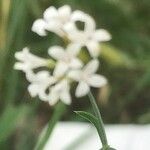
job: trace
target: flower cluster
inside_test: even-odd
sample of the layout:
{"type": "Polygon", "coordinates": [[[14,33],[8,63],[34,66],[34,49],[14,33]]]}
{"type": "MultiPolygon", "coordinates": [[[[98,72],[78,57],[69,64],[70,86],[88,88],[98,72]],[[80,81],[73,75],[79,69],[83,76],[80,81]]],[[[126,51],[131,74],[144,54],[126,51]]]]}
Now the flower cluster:
{"type": "Polygon", "coordinates": [[[72,81],[78,82],[75,94],[76,97],[81,97],[86,95],[90,91],[90,87],[100,87],[106,84],[108,82],[104,76],[96,74],[96,72],[99,66],[99,61],[96,59],[100,52],[100,42],[107,41],[111,39],[110,34],[106,30],[102,29],[96,29],[95,22],[92,17],[85,13],[78,10],[72,11],[68,4],[57,9],[52,6],[45,10],[42,18],[37,20],[33,23],[32,30],[41,36],[46,36],[48,31],[53,32],[58,35],[65,40],[67,39],[68,43],[65,48],[58,46],[53,46],[48,49],[49,59],[42,58],[30,53],[29,49],[25,48],[21,51],[15,53],[15,57],[19,61],[15,63],[14,68],[18,70],[22,70],[26,75],[27,80],[30,82],[28,89],[29,92],[32,97],[38,96],[41,100],[49,102],[50,105],[54,105],[60,100],[67,104],[71,104],[71,99],[70,90],[72,81]],[[86,47],[92,59],[85,65],[79,57],[79,53],[82,49],[83,46],[86,47]],[[84,23],[84,29],[82,30],[77,27],[77,21],[84,23]],[[36,68],[46,67],[51,71],[43,70],[38,72],[34,72],[36,68]]]}

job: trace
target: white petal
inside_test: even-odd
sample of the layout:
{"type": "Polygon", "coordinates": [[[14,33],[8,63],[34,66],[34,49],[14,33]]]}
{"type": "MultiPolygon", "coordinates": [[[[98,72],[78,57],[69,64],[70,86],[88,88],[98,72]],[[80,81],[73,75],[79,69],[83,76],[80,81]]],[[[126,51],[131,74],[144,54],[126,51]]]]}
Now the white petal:
{"type": "Polygon", "coordinates": [[[55,59],[58,60],[63,60],[65,56],[65,52],[63,48],[59,46],[52,46],[54,47],[50,47],[48,51],[49,55],[55,59]]]}
{"type": "Polygon", "coordinates": [[[62,80],[60,84],[61,84],[61,89],[62,87],[61,91],[60,96],[61,101],[68,105],[72,104],[71,103],[71,101],[70,88],[69,83],[67,79],[63,79],[65,80],[62,80]]]}
{"type": "Polygon", "coordinates": [[[67,23],[63,26],[63,30],[66,32],[68,37],[66,38],[68,38],[71,40],[73,39],[71,39],[69,38],[71,37],[73,36],[72,33],[75,33],[76,29],[75,24],[74,26],[73,22],[69,22],[67,23]]]}
{"type": "Polygon", "coordinates": [[[55,7],[51,6],[52,7],[47,8],[44,13],[43,15],[45,20],[48,22],[50,21],[54,21],[51,19],[53,19],[58,16],[58,13],[55,7]]]}
{"type": "Polygon", "coordinates": [[[65,63],[60,61],[60,62],[57,63],[54,70],[54,76],[58,77],[62,77],[66,72],[68,69],[68,65],[65,63]]]}
{"type": "Polygon", "coordinates": [[[31,84],[28,86],[28,90],[31,96],[32,97],[36,97],[38,94],[38,86],[35,84],[31,84]]]}
{"type": "Polygon", "coordinates": [[[69,92],[70,87],[69,86],[68,82],[65,78],[64,80],[62,80],[54,86],[51,88],[51,91],[49,97],[49,101],[50,105],[55,105],[53,104],[57,103],[58,100],[62,100],[64,103],[69,104],[71,103],[71,98],[69,92]]]}
{"type": "Polygon", "coordinates": [[[80,97],[84,96],[88,93],[90,89],[87,83],[82,81],[80,82],[79,83],[77,87],[75,94],[76,97],[80,97]]]}
{"type": "Polygon", "coordinates": [[[76,43],[72,43],[68,45],[66,50],[68,54],[72,56],[76,56],[78,54],[81,49],[81,45],[76,43]]]}
{"type": "MultiPolygon", "coordinates": [[[[62,102],[64,102],[65,104],[70,105],[71,104],[71,95],[70,95],[69,89],[67,89],[67,86],[66,89],[64,89],[64,91],[61,94],[60,98],[62,102]]],[[[64,87],[65,88],[65,87],[64,87]]]]}
{"type": "Polygon", "coordinates": [[[69,18],[71,14],[71,9],[69,5],[65,5],[61,7],[58,9],[58,11],[59,15],[64,18],[61,18],[65,21],[67,21],[69,18]]]}
{"type": "Polygon", "coordinates": [[[92,75],[88,80],[88,84],[93,87],[101,87],[105,85],[106,83],[107,85],[107,80],[104,76],[96,74],[94,75],[92,75]]]}
{"type": "Polygon", "coordinates": [[[52,24],[48,24],[46,29],[49,31],[54,33],[63,38],[66,36],[66,33],[62,30],[61,26],[62,27],[60,23],[56,22],[53,22],[53,24],[51,23],[52,24]]]}
{"type": "Polygon", "coordinates": [[[55,83],[57,80],[54,76],[50,76],[50,73],[47,71],[40,71],[36,74],[35,75],[35,79],[37,79],[33,81],[44,83],[43,84],[45,83],[50,84],[50,85],[55,83]]]}
{"type": "Polygon", "coordinates": [[[48,78],[50,76],[48,71],[41,71],[36,74],[37,78],[37,80],[43,80],[44,78],[48,78]]]}
{"type": "Polygon", "coordinates": [[[57,20],[53,20],[49,22],[48,22],[46,26],[46,29],[52,32],[56,32],[56,30],[59,30],[61,26],[60,22],[57,20]]]}
{"type": "Polygon", "coordinates": [[[29,64],[32,70],[33,69],[35,68],[47,66],[48,62],[47,59],[41,58],[37,56],[33,55],[31,55],[27,58],[26,59],[27,64],[29,64]]]}
{"type": "Polygon", "coordinates": [[[87,15],[86,17],[85,24],[85,32],[88,34],[92,34],[96,27],[95,21],[94,20],[91,16],[87,15]]]}
{"type": "Polygon", "coordinates": [[[42,81],[43,83],[43,79],[48,79],[49,77],[49,72],[47,71],[41,71],[35,74],[32,70],[28,70],[26,73],[26,79],[27,77],[28,81],[33,82],[37,82],[42,81]]]}
{"type": "Polygon", "coordinates": [[[29,69],[28,65],[23,63],[17,62],[14,64],[14,69],[19,70],[21,70],[25,72],[29,69]]]}
{"type": "Polygon", "coordinates": [[[39,99],[43,101],[48,101],[48,95],[44,92],[46,91],[43,91],[39,93],[39,99]]]}
{"type": "Polygon", "coordinates": [[[65,24],[64,25],[63,29],[68,33],[71,33],[69,32],[74,33],[78,30],[77,29],[73,21],[70,21],[65,24]]]}
{"type": "Polygon", "coordinates": [[[93,36],[94,39],[101,42],[102,41],[109,41],[111,38],[111,36],[106,30],[102,29],[98,29],[100,30],[96,30],[93,36]]]}
{"type": "Polygon", "coordinates": [[[26,73],[26,77],[29,82],[33,82],[36,81],[36,76],[34,72],[32,71],[34,70],[28,70],[26,73]]]}
{"type": "Polygon", "coordinates": [[[96,59],[94,59],[90,61],[84,68],[84,74],[87,75],[85,74],[90,75],[96,72],[99,66],[99,61],[96,59]]]}
{"type": "Polygon", "coordinates": [[[70,68],[74,69],[78,69],[82,67],[83,65],[82,61],[77,58],[73,58],[72,61],[71,60],[69,67],[70,65],[70,68]]]}
{"type": "Polygon", "coordinates": [[[49,97],[49,104],[51,105],[55,105],[59,100],[59,94],[54,90],[56,89],[51,89],[51,91],[49,97]]]}
{"type": "Polygon", "coordinates": [[[46,36],[46,30],[45,32],[46,28],[46,22],[42,19],[38,19],[33,23],[32,30],[32,31],[40,35],[41,36],[46,36]]]}
{"type": "Polygon", "coordinates": [[[88,49],[91,56],[94,57],[98,57],[98,56],[100,53],[100,46],[98,42],[96,41],[88,41],[87,45],[86,43],[87,49],[88,49]]]}
{"type": "Polygon", "coordinates": [[[81,71],[79,70],[72,70],[68,73],[68,77],[76,81],[80,81],[81,77],[81,71]]]}
{"type": "Polygon", "coordinates": [[[78,11],[74,11],[72,15],[72,20],[75,21],[80,21],[85,23],[85,29],[84,30],[85,32],[90,34],[93,33],[94,29],[95,31],[95,22],[92,17],[87,14],[84,13],[84,12],[77,10],[78,11]]]}
{"type": "Polygon", "coordinates": [[[26,60],[26,56],[30,54],[28,53],[30,53],[28,48],[26,47],[27,48],[23,48],[23,50],[15,53],[15,58],[21,61],[22,61],[26,60]]]}
{"type": "Polygon", "coordinates": [[[62,25],[60,21],[58,20],[51,20],[53,21],[48,22],[46,26],[46,30],[53,32],[56,34],[58,34],[58,35],[63,37],[64,36],[64,32],[62,30],[62,25]]]}

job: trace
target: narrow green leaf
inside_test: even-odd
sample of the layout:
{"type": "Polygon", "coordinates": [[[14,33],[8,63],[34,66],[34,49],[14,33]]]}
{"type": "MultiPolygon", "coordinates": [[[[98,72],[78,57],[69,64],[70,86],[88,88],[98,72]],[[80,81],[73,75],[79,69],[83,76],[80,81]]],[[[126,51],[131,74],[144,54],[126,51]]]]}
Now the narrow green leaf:
{"type": "Polygon", "coordinates": [[[0,143],[8,138],[16,128],[18,124],[21,120],[21,118],[24,118],[24,116],[26,113],[27,111],[28,113],[28,107],[24,106],[21,106],[15,107],[11,105],[7,106],[7,107],[4,112],[0,118],[0,143]]]}
{"type": "Polygon", "coordinates": [[[44,128],[44,129],[41,135],[40,136],[38,142],[37,140],[37,145],[35,146],[35,150],[43,150],[44,147],[52,132],[54,128],[54,127],[56,124],[60,119],[65,112],[66,110],[66,105],[61,102],[59,102],[56,106],[53,114],[52,117],[48,123],[47,128],[44,128]]]}
{"type": "Polygon", "coordinates": [[[83,111],[74,111],[76,114],[85,119],[92,123],[96,128],[98,131],[99,129],[98,119],[93,115],[87,112],[83,111]]]}
{"type": "Polygon", "coordinates": [[[15,51],[21,48],[24,44],[24,38],[23,38],[25,34],[26,24],[27,17],[27,13],[26,8],[27,10],[27,5],[25,0],[22,1],[18,0],[12,0],[11,3],[11,7],[9,13],[9,19],[7,33],[9,33],[6,38],[6,44],[1,56],[0,61],[0,74],[2,78],[2,84],[7,85],[3,88],[5,88],[2,94],[2,99],[5,99],[6,104],[7,102],[11,103],[16,100],[18,81],[19,81],[18,78],[19,77],[17,72],[13,70],[14,58],[13,56],[15,51]],[[8,63],[8,59],[10,63],[8,63]]]}

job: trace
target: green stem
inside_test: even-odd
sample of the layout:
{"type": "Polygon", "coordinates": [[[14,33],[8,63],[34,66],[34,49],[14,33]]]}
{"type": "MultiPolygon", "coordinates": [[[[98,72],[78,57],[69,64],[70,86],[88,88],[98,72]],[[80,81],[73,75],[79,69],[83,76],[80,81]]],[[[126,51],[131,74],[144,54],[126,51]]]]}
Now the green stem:
{"type": "Polygon", "coordinates": [[[88,95],[90,100],[90,101],[93,108],[93,110],[95,114],[95,115],[98,119],[99,127],[99,132],[100,130],[99,134],[103,147],[108,147],[108,144],[106,135],[104,127],[104,125],[100,112],[95,99],[91,92],[90,91],[88,95]]]}
{"type": "Polygon", "coordinates": [[[43,150],[43,149],[49,138],[51,134],[54,127],[59,120],[62,116],[64,113],[66,109],[65,105],[64,104],[60,102],[61,103],[59,103],[56,105],[54,113],[51,119],[48,124],[48,126],[46,130],[44,135],[41,140],[40,139],[35,148],[35,150],[43,150]]]}

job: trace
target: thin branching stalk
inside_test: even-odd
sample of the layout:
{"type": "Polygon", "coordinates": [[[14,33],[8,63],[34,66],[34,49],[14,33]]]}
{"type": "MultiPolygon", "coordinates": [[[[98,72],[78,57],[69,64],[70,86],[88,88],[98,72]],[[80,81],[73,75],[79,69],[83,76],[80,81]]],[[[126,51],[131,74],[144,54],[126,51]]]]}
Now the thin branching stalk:
{"type": "Polygon", "coordinates": [[[89,99],[93,108],[93,110],[95,114],[96,118],[97,117],[99,125],[99,134],[103,147],[109,146],[108,145],[107,139],[104,127],[104,125],[100,112],[95,99],[91,92],[89,92],[88,97],[89,95],[89,99]]]}
{"type": "Polygon", "coordinates": [[[44,133],[44,134],[37,144],[35,148],[35,150],[43,150],[43,149],[49,138],[51,134],[53,129],[56,124],[60,119],[64,113],[66,109],[65,105],[61,102],[60,102],[56,105],[55,110],[51,119],[48,124],[48,126],[45,132],[44,133]]]}

